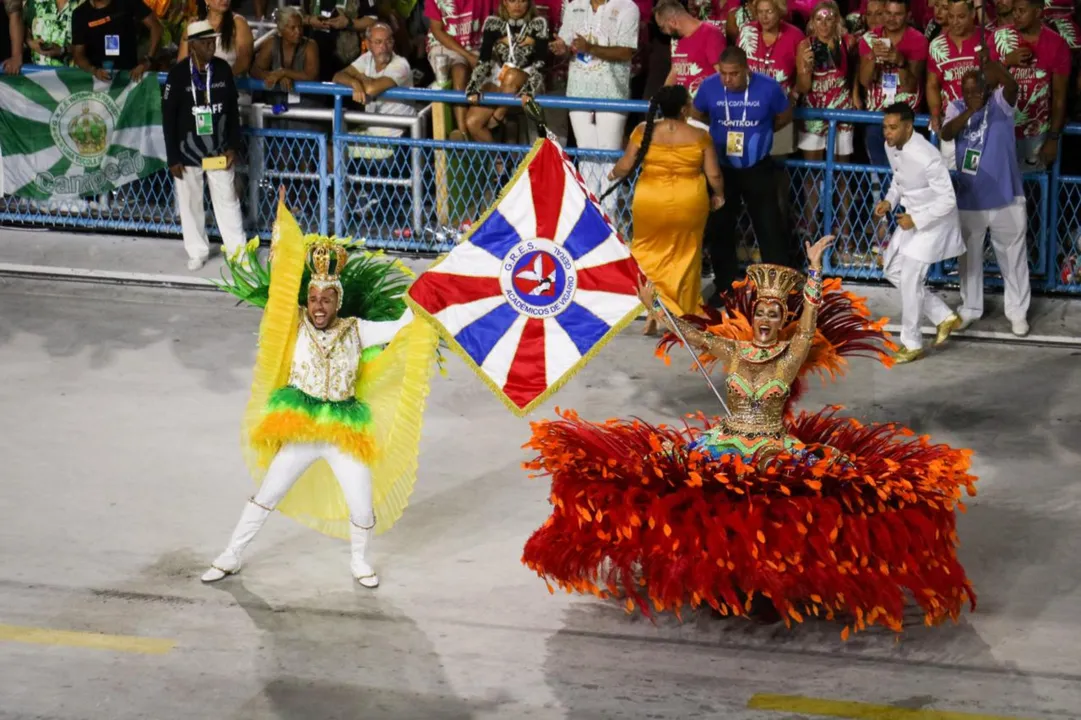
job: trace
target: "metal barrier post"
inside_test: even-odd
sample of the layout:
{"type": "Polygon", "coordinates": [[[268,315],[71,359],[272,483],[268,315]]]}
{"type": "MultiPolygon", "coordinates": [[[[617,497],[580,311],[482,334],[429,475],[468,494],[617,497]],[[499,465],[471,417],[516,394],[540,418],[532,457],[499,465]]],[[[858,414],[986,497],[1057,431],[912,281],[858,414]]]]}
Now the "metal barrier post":
{"type": "Polygon", "coordinates": [[[335,95],[334,103],[331,136],[333,145],[333,171],[331,175],[334,186],[334,193],[335,235],[341,237],[344,231],[344,221],[343,217],[344,205],[344,196],[342,190],[342,180],[344,176],[341,170],[342,164],[342,156],[338,135],[345,132],[343,114],[343,99],[342,95],[335,95]]]}
{"type": "Polygon", "coordinates": [[[319,174],[320,178],[319,199],[320,216],[319,223],[319,233],[322,235],[328,235],[328,191],[329,181],[327,163],[327,145],[326,138],[324,135],[321,141],[318,145],[319,151],[319,174]]]}
{"type": "MultiPolygon", "coordinates": [[[[265,166],[264,159],[264,139],[259,132],[248,135],[248,198],[247,219],[249,226],[258,230],[260,199],[260,190],[262,186],[265,166]]],[[[253,103],[249,108],[249,127],[257,131],[263,130],[265,124],[263,114],[265,105],[253,103]]]]}
{"type": "MultiPolygon", "coordinates": [[[[424,182],[421,149],[418,145],[414,145],[411,151],[412,169],[413,238],[415,238],[423,231],[424,225],[423,213],[424,205],[423,188],[424,182]]],[[[424,125],[422,116],[418,115],[410,129],[411,137],[415,140],[422,138],[424,125]]]]}
{"type": "Polygon", "coordinates": [[[1046,236],[1045,249],[1045,266],[1046,270],[1045,289],[1052,290],[1059,284],[1060,280],[1056,262],[1058,254],[1059,236],[1059,206],[1061,199],[1060,169],[1061,147],[1061,142],[1059,152],[1051,169],[1048,193],[1051,195],[1047,217],[1049,230],[1046,236]]]}
{"type": "Polygon", "coordinates": [[[823,221],[822,226],[823,230],[818,234],[823,235],[834,234],[834,214],[833,209],[834,187],[834,170],[837,124],[837,120],[829,119],[828,124],[827,142],[825,164],[825,173],[822,190],[819,196],[819,202],[823,210],[823,221]],[[823,204],[823,194],[826,198],[823,204]]]}
{"type": "Polygon", "coordinates": [[[1040,189],[1040,198],[1037,211],[1041,221],[1039,230],[1037,234],[1037,244],[1041,255],[1039,264],[1037,268],[1037,272],[1042,270],[1046,276],[1052,275],[1052,265],[1050,249],[1051,245],[1048,239],[1054,237],[1054,233],[1049,232],[1050,179],[1046,173],[1041,173],[1037,183],[1040,189]]]}
{"type": "Polygon", "coordinates": [[[333,154],[334,162],[333,173],[334,195],[335,235],[342,238],[345,234],[345,224],[344,220],[345,206],[345,177],[344,144],[341,138],[336,133],[332,135],[333,141],[333,154]]]}

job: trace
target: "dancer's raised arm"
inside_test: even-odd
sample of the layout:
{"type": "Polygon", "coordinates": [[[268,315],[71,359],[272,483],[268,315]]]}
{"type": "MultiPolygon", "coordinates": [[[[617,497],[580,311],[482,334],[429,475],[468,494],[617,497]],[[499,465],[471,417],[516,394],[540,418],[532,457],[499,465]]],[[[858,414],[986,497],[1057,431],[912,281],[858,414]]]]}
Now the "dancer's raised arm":
{"type": "Polygon", "coordinates": [[[723,365],[727,364],[736,349],[736,344],[734,340],[703,331],[691,324],[663,310],[659,305],[660,301],[652,282],[646,280],[639,283],[639,298],[648,311],[661,323],[674,333],[680,334],[691,344],[700,350],[706,351],[718,359],[723,365]]]}

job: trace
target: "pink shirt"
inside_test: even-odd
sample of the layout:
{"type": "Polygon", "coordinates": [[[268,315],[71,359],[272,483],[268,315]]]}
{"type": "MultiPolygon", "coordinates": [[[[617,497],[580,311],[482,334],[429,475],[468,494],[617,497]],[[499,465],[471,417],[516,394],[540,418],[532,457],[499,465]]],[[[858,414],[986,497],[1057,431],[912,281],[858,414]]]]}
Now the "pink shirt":
{"type": "MultiPolygon", "coordinates": [[[[467,50],[478,51],[480,47],[483,24],[487,17],[497,13],[498,3],[494,0],[431,0],[425,3],[424,14],[429,20],[440,21],[449,35],[453,37],[467,50]]],[[[439,44],[433,35],[429,34],[429,49],[439,44]]]]}
{"type": "Polygon", "coordinates": [[[933,74],[938,78],[942,93],[942,109],[949,103],[962,97],[962,77],[971,70],[980,69],[976,49],[980,44],[980,32],[974,31],[970,37],[959,46],[945,32],[937,37],[930,43],[929,52],[928,72],[933,74]]]}
{"type": "Polygon", "coordinates": [[[1016,119],[1016,132],[1018,137],[1038,137],[1048,132],[1050,128],[1051,102],[1051,81],[1053,75],[1069,75],[1071,70],[1070,50],[1064,39],[1048,27],[1041,27],[1040,34],[1034,44],[1027,41],[1012,26],[997,31],[989,49],[993,58],[1001,61],[1010,53],[1021,47],[1028,47],[1034,53],[1026,65],[1007,68],[1019,85],[1016,119]]]}
{"type": "Polygon", "coordinates": [[[714,25],[703,22],[696,31],[687,37],[671,40],[671,65],[675,78],[675,83],[686,87],[693,97],[704,78],[717,73],[716,66],[726,46],[725,33],[714,25]]]}
{"type": "MultiPolygon", "coordinates": [[[[898,73],[899,67],[880,63],[874,80],[867,97],[867,110],[880,111],[893,102],[904,102],[916,111],[922,100],[922,83],[917,83],[916,92],[905,91],[898,88],[892,99],[884,89],[884,81],[887,75],[898,73]]],[[[922,33],[911,27],[907,27],[896,47],[906,62],[925,62],[928,57],[929,42],[922,33]]],[[[864,33],[859,42],[859,53],[861,58],[873,56],[872,41],[887,36],[884,27],[864,33]]]]}
{"type": "Polygon", "coordinates": [[[1043,12],[1043,21],[1065,40],[1071,51],[1081,50],[1081,27],[1073,16],[1073,3],[1069,0],[1046,0],[1046,8],[1043,12]]]}
{"type": "Polygon", "coordinates": [[[1081,29],[1075,19],[1074,14],[1074,2],[1070,0],[1045,0],[1044,20],[1066,41],[1071,50],[1081,49],[1081,29]]]}
{"type": "Polygon", "coordinates": [[[804,38],[804,34],[795,26],[782,21],[778,29],[778,34],[772,45],[768,45],[764,42],[760,23],[754,20],[741,28],[738,43],[740,48],[747,52],[749,69],[753,72],[764,74],[776,80],[787,93],[791,93],[796,78],[797,68],[797,53],[799,44],[804,38]]]}

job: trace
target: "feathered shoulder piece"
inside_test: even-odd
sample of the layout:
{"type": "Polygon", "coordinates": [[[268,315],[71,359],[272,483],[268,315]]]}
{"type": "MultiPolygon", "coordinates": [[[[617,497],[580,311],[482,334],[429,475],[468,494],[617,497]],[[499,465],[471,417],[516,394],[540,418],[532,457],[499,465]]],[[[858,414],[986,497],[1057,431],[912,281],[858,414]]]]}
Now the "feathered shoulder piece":
{"type": "MultiPolygon", "coordinates": [[[[889,367],[893,362],[890,352],[896,348],[885,328],[888,318],[873,320],[865,299],[843,289],[840,279],[832,278],[824,280],[821,303],[818,310],[815,341],[800,374],[801,381],[812,372],[835,381],[845,373],[848,357],[872,357],[889,367]]],[[[751,323],[756,294],[753,284],[743,280],[722,295],[724,306],[722,311],[703,305],[704,316],[687,314],[683,319],[701,329],[732,340],[749,341],[754,338],[751,323]]],[[[788,317],[793,318],[782,330],[782,340],[787,340],[796,332],[803,303],[802,292],[788,295],[788,317]]],[[[673,333],[666,333],[658,343],[657,355],[669,363],[671,349],[681,343],[673,333]]],[[[718,358],[703,352],[699,357],[709,369],[718,358]]]]}
{"type": "MultiPolygon", "coordinates": [[[[399,260],[387,256],[381,251],[369,251],[359,243],[316,235],[306,235],[304,241],[306,246],[336,244],[345,250],[348,258],[343,268],[334,271],[343,289],[343,303],[338,315],[345,317],[355,317],[370,321],[396,320],[405,310],[404,294],[415,274],[399,260]]],[[[218,287],[244,302],[264,309],[268,300],[273,252],[268,256],[260,251],[259,241],[256,237],[235,255],[227,258],[218,287]]],[[[309,284],[312,278],[311,262],[305,268],[298,298],[298,305],[306,305],[309,284]]]]}

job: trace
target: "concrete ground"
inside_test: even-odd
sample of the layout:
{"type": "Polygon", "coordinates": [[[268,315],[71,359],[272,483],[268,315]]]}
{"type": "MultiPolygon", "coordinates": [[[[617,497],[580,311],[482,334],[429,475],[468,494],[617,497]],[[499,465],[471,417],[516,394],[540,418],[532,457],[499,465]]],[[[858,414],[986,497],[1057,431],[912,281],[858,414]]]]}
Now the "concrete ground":
{"type": "MultiPolygon", "coordinates": [[[[842,643],[837,625],[815,622],[789,630],[701,615],[650,622],[596,599],[547,593],[544,582],[519,563],[522,545],[547,516],[547,486],[521,469],[529,419],[514,419],[457,358],[432,386],[416,492],[401,522],[373,546],[383,586],[370,592],[350,580],[347,546],[274,516],[252,546],[243,573],[211,587],[197,578],[222,547],[251,488],[238,449],[238,427],[247,392],[259,314],[215,293],[0,278],[0,719],[257,718],[691,718],[759,720],[824,717],[924,720],[1081,717],[1081,562],[1076,549],[1081,541],[1081,367],[1076,349],[957,341],[919,363],[887,371],[872,362],[857,362],[840,385],[813,387],[803,406],[838,403],[865,420],[897,420],[944,443],[973,448],[980,493],[960,520],[961,554],[981,604],[959,624],[928,629],[914,621],[901,638],[875,630],[842,643]]],[[[638,415],[657,422],[716,405],[707,387],[679,362],[667,369],[633,328],[620,337],[534,417],[552,417],[554,404],[576,408],[587,418],[638,415]]]]}

